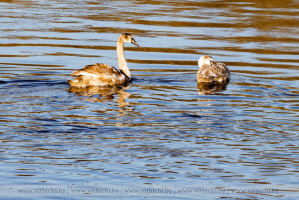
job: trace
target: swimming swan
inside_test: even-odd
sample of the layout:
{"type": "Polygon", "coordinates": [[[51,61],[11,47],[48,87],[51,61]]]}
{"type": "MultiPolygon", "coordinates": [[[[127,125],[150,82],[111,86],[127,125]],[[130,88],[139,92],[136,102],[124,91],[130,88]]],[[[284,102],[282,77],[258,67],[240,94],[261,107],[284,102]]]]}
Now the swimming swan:
{"type": "Polygon", "coordinates": [[[214,62],[212,57],[210,56],[204,55],[203,57],[202,55],[198,61],[198,63],[199,69],[197,75],[197,82],[201,82],[220,83],[228,83],[230,79],[230,71],[226,66],[224,63],[216,62],[214,62]]]}
{"type": "Polygon", "coordinates": [[[117,44],[117,52],[118,66],[119,70],[111,66],[106,64],[98,63],[90,65],[86,65],[83,69],[77,70],[72,73],[72,76],[76,78],[68,81],[71,86],[81,87],[94,86],[107,86],[120,85],[128,83],[131,81],[131,75],[125,58],[124,51],[124,43],[126,42],[131,43],[139,47],[139,46],[131,34],[127,33],[122,33],[118,39],[117,44]]]}

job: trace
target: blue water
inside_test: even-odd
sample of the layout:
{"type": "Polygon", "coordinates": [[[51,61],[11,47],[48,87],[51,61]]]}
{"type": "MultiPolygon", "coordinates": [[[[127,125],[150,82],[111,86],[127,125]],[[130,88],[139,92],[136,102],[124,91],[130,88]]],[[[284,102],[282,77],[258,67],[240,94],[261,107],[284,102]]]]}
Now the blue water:
{"type": "Polygon", "coordinates": [[[0,74],[0,153],[0,197],[8,199],[84,199],[88,198],[107,199],[274,199],[298,199],[298,110],[299,106],[298,45],[298,3],[294,1],[225,1],[134,1],[37,1],[1,1],[0,74]],[[70,88],[67,82],[71,77],[72,72],[88,64],[99,62],[117,66],[115,47],[118,36],[125,31],[131,33],[141,47],[137,48],[130,44],[125,45],[125,54],[134,80],[129,86],[108,88],[95,87],[83,89],[70,88]],[[214,60],[224,62],[232,71],[232,81],[225,87],[205,88],[196,84],[197,60],[202,55],[212,55],[214,60]]]}

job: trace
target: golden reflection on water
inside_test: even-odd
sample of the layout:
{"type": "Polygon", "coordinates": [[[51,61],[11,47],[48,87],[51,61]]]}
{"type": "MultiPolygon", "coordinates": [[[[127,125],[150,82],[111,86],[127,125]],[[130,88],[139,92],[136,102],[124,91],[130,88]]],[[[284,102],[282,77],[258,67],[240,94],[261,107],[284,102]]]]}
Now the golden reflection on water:
{"type": "Polygon", "coordinates": [[[130,95],[130,93],[125,90],[129,90],[130,86],[128,85],[129,86],[124,86],[104,87],[95,86],[83,87],[70,87],[68,91],[75,94],[75,95],[88,97],[90,98],[86,98],[86,101],[97,102],[113,101],[114,100],[116,95],[117,95],[118,99],[115,101],[120,105],[118,106],[122,108],[126,106],[129,106],[129,103],[125,101],[130,95]],[[97,96],[99,97],[94,97],[97,96]]]}

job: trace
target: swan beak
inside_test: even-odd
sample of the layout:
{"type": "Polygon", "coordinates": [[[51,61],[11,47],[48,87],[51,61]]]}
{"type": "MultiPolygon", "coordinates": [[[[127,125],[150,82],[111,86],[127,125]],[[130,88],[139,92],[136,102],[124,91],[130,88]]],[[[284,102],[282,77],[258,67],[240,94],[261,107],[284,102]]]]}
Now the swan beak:
{"type": "Polygon", "coordinates": [[[131,43],[139,47],[140,47],[137,42],[136,42],[134,38],[132,38],[131,41],[131,43]]]}

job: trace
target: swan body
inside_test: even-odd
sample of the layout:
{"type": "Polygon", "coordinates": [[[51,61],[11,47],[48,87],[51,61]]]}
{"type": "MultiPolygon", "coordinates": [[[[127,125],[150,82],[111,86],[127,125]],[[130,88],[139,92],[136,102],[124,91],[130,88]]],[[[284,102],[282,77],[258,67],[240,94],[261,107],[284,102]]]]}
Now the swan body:
{"type": "Polygon", "coordinates": [[[109,65],[101,63],[98,63],[90,65],[86,65],[83,69],[77,70],[72,73],[72,77],[76,77],[72,80],[68,81],[71,86],[79,87],[98,86],[107,86],[120,85],[128,83],[131,81],[131,76],[124,54],[124,43],[126,42],[131,43],[139,47],[139,46],[131,34],[124,33],[118,38],[117,45],[117,49],[118,69],[109,65]]]}
{"type": "Polygon", "coordinates": [[[197,82],[201,82],[218,83],[225,83],[229,82],[230,78],[230,71],[226,66],[224,63],[218,62],[214,62],[212,57],[204,55],[203,57],[202,55],[198,61],[199,69],[197,75],[197,82]]]}

